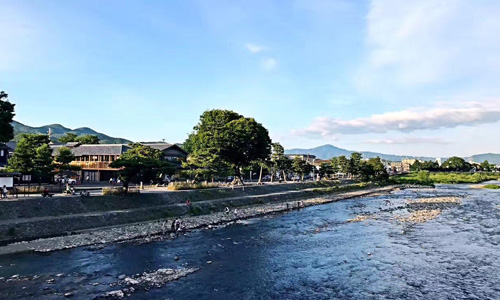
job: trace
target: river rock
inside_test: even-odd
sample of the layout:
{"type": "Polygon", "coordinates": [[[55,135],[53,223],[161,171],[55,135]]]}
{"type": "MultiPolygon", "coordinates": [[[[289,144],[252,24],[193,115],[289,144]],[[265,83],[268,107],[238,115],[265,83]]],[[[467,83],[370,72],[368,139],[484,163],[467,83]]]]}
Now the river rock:
{"type": "Polygon", "coordinates": [[[122,274],[118,276],[119,281],[120,280],[124,280],[126,277],[126,275],[124,274],[122,274]]]}

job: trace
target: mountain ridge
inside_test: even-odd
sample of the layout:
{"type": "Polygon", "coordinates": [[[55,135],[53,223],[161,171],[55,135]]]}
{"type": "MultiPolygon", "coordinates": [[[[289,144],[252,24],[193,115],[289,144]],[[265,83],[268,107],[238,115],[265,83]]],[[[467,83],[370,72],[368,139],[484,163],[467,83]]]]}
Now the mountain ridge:
{"type": "Polygon", "coordinates": [[[14,128],[14,141],[19,141],[21,134],[27,133],[42,134],[47,134],[50,128],[52,132],[52,139],[56,141],[62,136],[68,133],[72,133],[78,136],[85,135],[96,135],[100,138],[100,143],[107,144],[127,144],[132,142],[128,140],[121,138],[112,137],[102,133],[96,131],[88,127],[81,127],[73,129],[64,126],[60,124],[50,124],[38,127],[34,127],[21,123],[17,121],[13,121],[11,124],[14,128]]]}
{"type": "MultiPolygon", "coordinates": [[[[416,156],[404,155],[388,154],[369,151],[354,151],[341,148],[328,144],[308,149],[297,148],[289,149],[285,149],[285,154],[308,154],[315,155],[319,159],[329,159],[341,155],[350,156],[351,153],[356,152],[361,153],[364,158],[373,158],[378,156],[382,159],[392,161],[400,161],[405,158],[423,160],[436,160],[436,157],[416,156]]],[[[471,160],[475,162],[482,162],[487,159],[491,163],[500,164],[500,154],[490,153],[486,153],[482,154],[478,154],[463,158],[468,161],[471,160]]],[[[440,157],[444,161],[445,157],[440,157]]]]}

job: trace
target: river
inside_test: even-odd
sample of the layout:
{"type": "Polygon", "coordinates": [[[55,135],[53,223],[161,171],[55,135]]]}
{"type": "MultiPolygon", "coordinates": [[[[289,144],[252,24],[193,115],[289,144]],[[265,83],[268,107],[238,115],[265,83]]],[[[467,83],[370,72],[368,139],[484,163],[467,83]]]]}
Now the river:
{"type": "Polygon", "coordinates": [[[221,228],[197,230],[175,239],[145,243],[137,241],[115,244],[103,248],[85,247],[43,254],[33,253],[0,256],[0,299],[64,299],[63,293],[74,299],[89,299],[124,286],[111,286],[122,273],[129,276],[162,268],[195,267],[201,270],[159,288],[138,289],[126,299],[394,299],[500,299],[500,228],[499,220],[500,190],[472,189],[464,185],[441,185],[434,189],[409,189],[381,196],[341,201],[239,222],[221,228]],[[406,201],[410,199],[445,196],[462,197],[460,204],[444,210],[437,218],[423,223],[400,222],[393,217],[407,212],[406,201]],[[358,222],[346,222],[356,215],[376,214],[377,219],[358,222]]]}

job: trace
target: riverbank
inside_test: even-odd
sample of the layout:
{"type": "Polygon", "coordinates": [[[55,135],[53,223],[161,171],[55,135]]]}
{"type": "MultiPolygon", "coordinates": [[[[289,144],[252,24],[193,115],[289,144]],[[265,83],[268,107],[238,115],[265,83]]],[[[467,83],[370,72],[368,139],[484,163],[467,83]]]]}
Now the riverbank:
{"type": "MultiPolygon", "coordinates": [[[[168,231],[173,218],[164,219],[133,224],[88,230],[82,230],[71,235],[46,238],[8,244],[0,247],[0,255],[23,252],[47,252],[84,246],[103,247],[111,243],[135,240],[140,243],[173,238],[178,235],[168,231]]],[[[229,214],[222,211],[196,216],[190,216],[182,218],[183,227],[185,231],[201,228],[210,228],[214,226],[224,225],[236,221],[289,210],[359,197],[373,196],[391,192],[401,189],[401,186],[388,186],[384,187],[367,188],[360,190],[325,194],[320,197],[308,198],[293,198],[293,201],[287,201],[286,197],[271,203],[263,204],[253,203],[253,205],[243,206],[231,209],[229,214]]],[[[205,205],[214,205],[216,201],[208,201],[205,205]]],[[[314,191],[310,191],[309,196],[314,195],[314,191]]]]}
{"type": "Polygon", "coordinates": [[[493,180],[497,180],[500,178],[500,174],[496,173],[473,173],[475,174],[467,173],[441,172],[432,172],[422,171],[418,172],[413,172],[408,174],[393,176],[390,180],[396,184],[418,184],[423,185],[446,184],[474,184],[481,183],[487,181],[493,180]]]}

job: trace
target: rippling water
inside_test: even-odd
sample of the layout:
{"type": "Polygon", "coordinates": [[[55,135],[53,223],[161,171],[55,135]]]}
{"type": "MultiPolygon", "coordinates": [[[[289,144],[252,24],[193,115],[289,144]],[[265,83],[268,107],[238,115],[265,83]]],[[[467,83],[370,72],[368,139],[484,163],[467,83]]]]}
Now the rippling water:
{"type": "Polygon", "coordinates": [[[44,254],[20,254],[0,257],[0,276],[9,277],[16,274],[23,276],[36,275],[41,277],[22,281],[0,282],[0,299],[36,298],[41,299],[62,299],[65,292],[74,292],[73,299],[90,299],[105,292],[121,288],[108,286],[121,274],[132,275],[161,268],[176,268],[184,265],[202,268],[198,272],[159,288],[133,293],[130,299],[381,299],[500,299],[500,234],[499,219],[500,191],[482,190],[456,186],[439,186],[435,189],[407,190],[384,196],[343,201],[239,223],[221,229],[193,231],[178,239],[142,244],[132,242],[112,245],[102,249],[81,248],[44,254]],[[420,224],[401,223],[391,218],[406,211],[404,204],[407,199],[436,196],[465,196],[461,204],[446,210],[436,219],[420,224]],[[356,215],[377,213],[378,219],[354,223],[345,222],[356,215]],[[54,284],[46,283],[53,278],[54,284]]]}

